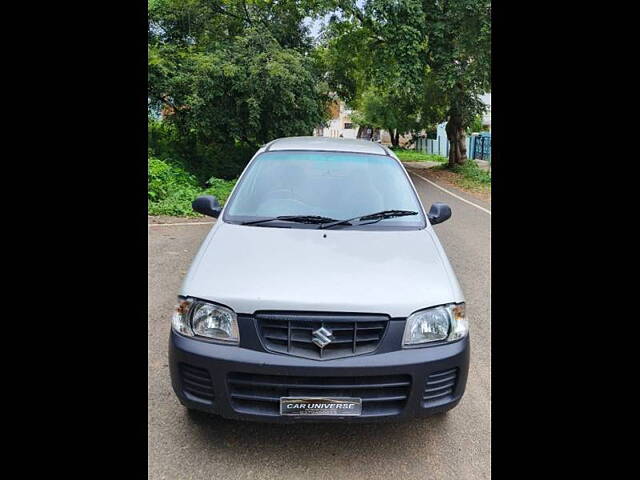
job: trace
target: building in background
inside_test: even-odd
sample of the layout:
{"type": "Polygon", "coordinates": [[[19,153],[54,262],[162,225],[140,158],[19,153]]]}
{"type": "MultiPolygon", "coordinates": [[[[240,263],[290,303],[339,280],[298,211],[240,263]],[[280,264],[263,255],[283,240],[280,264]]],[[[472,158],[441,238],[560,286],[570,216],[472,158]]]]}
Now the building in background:
{"type": "Polygon", "coordinates": [[[347,109],[344,102],[336,99],[331,105],[330,110],[332,117],[327,126],[314,129],[314,136],[318,136],[338,138],[351,138],[355,139],[357,135],[357,126],[354,125],[351,120],[352,109],[347,109]]]}
{"type": "MultiPolygon", "coordinates": [[[[353,110],[346,108],[345,102],[341,101],[336,96],[330,108],[331,118],[327,126],[315,128],[313,134],[315,136],[320,136],[338,138],[357,138],[359,126],[353,123],[351,117],[353,110]]],[[[388,131],[381,129],[373,129],[370,128],[362,130],[360,139],[378,141],[386,145],[391,145],[391,138],[388,131]]],[[[482,123],[487,131],[491,132],[491,93],[487,93],[480,96],[481,101],[487,106],[486,110],[482,118],[482,123]]],[[[437,139],[438,143],[448,142],[444,129],[446,122],[438,124],[437,135],[437,139]]],[[[400,136],[399,141],[399,146],[406,146],[410,141],[413,135],[409,134],[400,136]]],[[[425,136],[424,131],[418,136],[425,136]]],[[[441,150],[446,150],[446,147],[442,146],[441,150]]]]}
{"type": "MultiPolygon", "coordinates": [[[[314,128],[313,136],[318,136],[338,138],[347,138],[356,139],[358,134],[359,126],[353,123],[351,117],[353,110],[347,108],[344,102],[336,98],[330,108],[331,118],[327,126],[314,128]]],[[[385,130],[377,128],[363,128],[360,138],[364,140],[379,141],[386,145],[391,145],[391,138],[389,133],[385,130]]],[[[410,135],[406,136],[400,136],[400,144],[401,146],[408,142],[410,135]]]]}

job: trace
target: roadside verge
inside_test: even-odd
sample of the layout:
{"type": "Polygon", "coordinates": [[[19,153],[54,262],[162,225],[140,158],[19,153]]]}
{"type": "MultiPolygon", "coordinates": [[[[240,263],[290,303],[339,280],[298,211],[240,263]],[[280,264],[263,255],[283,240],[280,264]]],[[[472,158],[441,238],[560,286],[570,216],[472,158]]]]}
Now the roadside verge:
{"type": "Polygon", "coordinates": [[[195,217],[191,216],[189,217],[167,216],[154,216],[148,215],[148,226],[157,226],[180,225],[200,225],[198,224],[209,225],[215,223],[215,220],[208,217],[195,217]]]}
{"type": "Polygon", "coordinates": [[[470,182],[461,175],[438,166],[427,165],[414,162],[402,162],[408,171],[417,175],[421,175],[443,187],[465,198],[475,201],[480,201],[480,203],[490,209],[491,201],[491,189],[490,185],[475,185],[469,186],[470,182]]]}
{"type": "Polygon", "coordinates": [[[437,182],[425,176],[426,170],[421,170],[415,171],[411,169],[407,168],[408,173],[413,177],[415,182],[415,178],[428,183],[463,202],[473,206],[474,207],[491,215],[491,203],[473,196],[468,192],[462,190],[450,184],[443,184],[444,182],[437,182]]]}

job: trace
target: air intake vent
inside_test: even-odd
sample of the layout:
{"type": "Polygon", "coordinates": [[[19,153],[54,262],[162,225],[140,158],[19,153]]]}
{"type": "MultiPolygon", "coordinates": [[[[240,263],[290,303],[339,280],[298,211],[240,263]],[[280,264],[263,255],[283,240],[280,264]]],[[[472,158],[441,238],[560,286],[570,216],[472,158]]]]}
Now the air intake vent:
{"type": "Polygon", "coordinates": [[[434,373],[428,376],[426,380],[426,384],[423,399],[426,402],[434,401],[453,394],[457,380],[457,367],[449,370],[434,373]]]}
{"type": "Polygon", "coordinates": [[[185,364],[180,364],[180,368],[183,390],[185,394],[186,394],[194,400],[212,404],[214,399],[214,393],[213,384],[209,372],[205,369],[185,364]]]}
{"type": "Polygon", "coordinates": [[[407,375],[340,377],[311,377],[249,374],[245,373],[229,373],[228,380],[232,406],[236,412],[258,415],[279,416],[280,397],[354,397],[362,399],[362,416],[369,417],[397,415],[401,413],[407,401],[411,385],[411,377],[407,375]]]}

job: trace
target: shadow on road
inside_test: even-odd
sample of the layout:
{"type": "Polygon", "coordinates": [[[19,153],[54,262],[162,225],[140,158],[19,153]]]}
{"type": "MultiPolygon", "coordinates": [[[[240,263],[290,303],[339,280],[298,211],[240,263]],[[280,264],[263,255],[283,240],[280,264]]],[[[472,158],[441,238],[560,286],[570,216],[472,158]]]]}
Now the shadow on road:
{"type": "Polygon", "coordinates": [[[431,432],[436,436],[446,435],[448,419],[448,413],[426,418],[409,420],[401,422],[360,424],[344,423],[329,424],[325,423],[282,424],[257,423],[225,419],[202,412],[184,410],[185,421],[194,436],[198,437],[197,443],[211,451],[221,448],[226,450],[230,447],[239,451],[259,451],[262,455],[285,451],[293,458],[305,457],[307,462],[315,457],[320,463],[332,456],[348,456],[358,452],[358,461],[366,461],[368,454],[378,459],[387,455],[397,460],[415,447],[415,436],[406,434],[408,430],[431,432]]]}

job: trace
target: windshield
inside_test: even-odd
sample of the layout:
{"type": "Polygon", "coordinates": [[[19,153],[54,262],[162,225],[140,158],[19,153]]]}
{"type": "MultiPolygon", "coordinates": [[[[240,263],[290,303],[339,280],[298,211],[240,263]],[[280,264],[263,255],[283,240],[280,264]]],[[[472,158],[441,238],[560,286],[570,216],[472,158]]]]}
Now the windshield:
{"type": "MultiPolygon", "coordinates": [[[[395,159],[388,156],[337,152],[284,151],[263,153],[256,157],[234,192],[225,211],[224,220],[233,223],[241,223],[279,216],[294,215],[313,215],[339,220],[386,210],[412,210],[420,213],[416,215],[386,219],[367,228],[425,228],[425,222],[415,194],[404,172],[395,159]]],[[[317,228],[317,225],[308,225],[287,223],[286,226],[294,228],[317,228]]],[[[277,221],[263,226],[278,226],[277,221]]]]}

